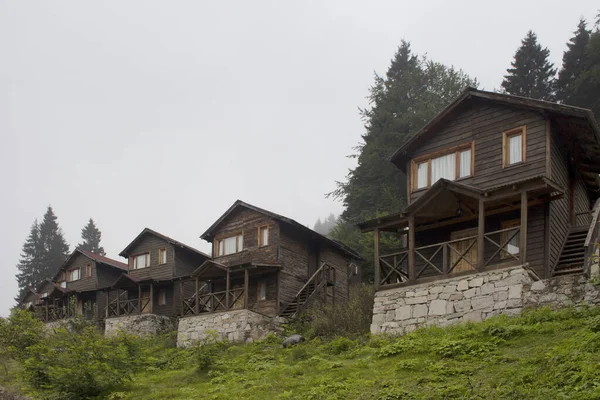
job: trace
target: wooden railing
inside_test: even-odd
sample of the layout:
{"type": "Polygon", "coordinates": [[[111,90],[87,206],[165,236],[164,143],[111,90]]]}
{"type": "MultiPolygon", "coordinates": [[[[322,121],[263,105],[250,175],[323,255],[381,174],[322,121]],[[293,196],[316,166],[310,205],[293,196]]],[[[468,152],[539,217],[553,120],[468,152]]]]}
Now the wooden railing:
{"type": "Polygon", "coordinates": [[[47,307],[43,305],[38,307],[38,311],[40,319],[44,322],[50,322],[73,317],[74,315],[74,310],[69,307],[70,306],[55,303],[47,307]]]}
{"type": "Polygon", "coordinates": [[[131,299],[122,299],[120,294],[118,298],[112,301],[108,305],[108,317],[113,317],[124,316],[142,313],[149,306],[151,299],[148,297],[137,298],[131,299]]]}
{"type": "Polygon", "coordinates": [[[509,250],[508,244],[519,235],[520,227],[518,226],[486,233],[482,236],[484,237],[483,266],[479,263],[477,255],[478,247],[478,236],[471,236],[414,248],[415,262],[415,270],[414,277],[410,275],[409,262],[409,251],[405,250],[380,256],[379,260],[380,274],[380,285],[386,285],[400,283],[432,276],[446,275],[471,270],[475,271],[484,269],[489,266],[510,261],[520,261],[520,255],[516,252],[509,250]],[[457,271],[459,264],[461,271],[457,271]]]}
{"type": "MultiPolygon", "coordinates": [[[[305,308],[313,296],[317,293],[324,287],[328,285],[335,285],[336,279],[336,269],[325,261],[320,267],[306,282],[300,289],[291,301],[282,305],[280,315],[293,317],[305,308]]],[[[335,288],[333,292],[335,294],[335,288]]]]}
{"type": "Polygon", "coordinates": [[[584,272],[589,278],[591,275],[591,265],[594,263],[598,263],[598,256],[595,251],[598,249],[599,231],[599,227],[600,219],[599,221],[600,209],[600,199],[597,199],[595,205],[591,212],[592,217],[584,245],[585,250],[584,267],[584,272]]]}
{"type": "Polygon", "coordinates": [[[195,295],[183,299],[183,306],[182,315],[193,315],[203,313],[221,311],[233,309],[237,309],[241,307],[240,301],[243,302],[244,288],[229,289],[229,304],[227,304],[227,291],[212,292],[203,294],[195,295]]]}

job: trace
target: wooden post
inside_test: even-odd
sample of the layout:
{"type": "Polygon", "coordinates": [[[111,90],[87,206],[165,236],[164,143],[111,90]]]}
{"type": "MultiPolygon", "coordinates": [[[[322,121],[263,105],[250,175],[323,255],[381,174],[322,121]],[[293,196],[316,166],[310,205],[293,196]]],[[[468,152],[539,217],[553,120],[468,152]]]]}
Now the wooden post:
{"type": "Polygon", "coordinates": [[[527,234],[528,212],[528,205],[527,192],[523,191],[521,194],[521,216],[520,239],[520,247],[519,251],[522,264],[527,262],[527,247],[526,249],[527,241],[527,234]]]}
{"type": "Polygon", "coordinates": [[[46,323],[48,320],[48,301],[46,298],[45,305],[45,310],[46,312],[45,311],[46,317],[46,323]]]}
{"type": "Polygon", "coordinates": [[[199,314],[199,305],[200,301],[199,296],[199,279],[197,276],[195,279],[195,305],[194,312],[195,314],[199,314]]]}
{"type": "Polygon", "coordinates": [[[276,314],[279,315],[280,309],[280,270],[277,271],[276,284],[276,296],[277,300],[276,307],[276,314]]]}
{"type": "Polygon", "coordinates": [[[214,301],[213,297],[214,289],[214,284],[212,280],[209,283],[209,298],[208,302],[209,306],[209,310],[210,312],[214,311],[214,301]]]}
{"type": "Polygon", "coordinates": [[[150,313],[153,313],[153,304],[154,294],[153,283],[151,280],[150,285],[150,294],[149,305],[149,309],[150,313]]]}
{"type": "Polygon", "coordinates": [[[448,272],[449,267],[448,258],[448,244],[446,243],[444,244],[443,245],[443,250],[442,248],[443,259],[442,270],[444,274],[447,274],[448,272]]]}
{"type": "Polygon", "coordinates": [[[106,305],[105,314],[105,318],[107,318],[109,317],[109,313],[110,297],[110,290],[106,290],[106,305]]]}
{"type": "Polygon", "coordinates": [[[116,315],[117,317],[120,316],[120,289],[117,289],[117,311],[116,315]]]}
{"type": "Polygon", "coordinates": [[[142,285],[138,284],[138,311],[141,315],[142,311],[142,295],[141,286],[142,285]]]}
{"type": "Polygon", "coordinates": [[[409,280],[413,282],[416,278],[415,263],[415,218],[412,214],[409,218],[408,244],[409,249],[408,252],[408,266],[409,280]]]}
{"type": "Polygon", "coordinates": [[[228,309],[229,309],[230,305],[229,290],[230,292],[230,274],[229,270],[227,270],[226,279],[226,301],[225,308],[228,309]]]}
{"type": "Polygon", "coordinates": [[[249,271],[247,267],[244,272],[244,307],[249,310],[249,303],[248,305],[249,299],[249,292],[248,294],[249,288],[249,271]]]}
{"type": "Polygon", "coordinates": [[[485,208],[484,199],[480,197],[479,201],[478,220],[478,225],[477,252],[477,269],[482,270],[485,264],[485,259],[484,255],[485,249],[484,237],[485,231],[485,208]]]}
{"type": "Polygon", "coordinates": [[[184,292],[183,285],[184,287],[183,280],[184,279],[180,280],[180,307],[181,305],[180,311],[180,315],[183,316],[184,314],[184,292]]]}
{"type": "Polygon", "coordinates": [[[379,229],[375,228],[373,232],[374,234],[374,251],[375,273],[375,288],[376,292],[379,288],[381,283],[381,276],[380,253],[380,244],[379,240],[380,238],[379,229]]]}

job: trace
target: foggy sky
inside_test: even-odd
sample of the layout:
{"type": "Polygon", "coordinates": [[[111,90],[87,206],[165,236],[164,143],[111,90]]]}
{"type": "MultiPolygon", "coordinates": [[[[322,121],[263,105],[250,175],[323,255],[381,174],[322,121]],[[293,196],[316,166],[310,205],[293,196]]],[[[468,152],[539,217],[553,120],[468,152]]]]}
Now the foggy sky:
{"type": "Polygon", "coordinates": [[[566,44],[582,15],[591,22],[599,9],[597,1],[507,1],[492,4],[479,1],[301,1],[51,1],[0,1],[0,176],[2,184],[0,235],[0,315],[6,315],[18,288],[14,277],[21,247],[35,218],[40,218],[51,203],[71,249],[80,241],[80,230],[92,216],[102,232],[102,243],[108,256],[124,261],[116,255],[146,226],[207,252],[210,248],[198,236],[238,198],[312,226],[317,218],[342,211],[341,203],[324,197],[355,163],[348,157],[364,130],[356,107],[364,107],[374,71],[384,74],[401,39],[410,40],[414,52],[462,69],[479,80],[483,89],[499,88],[502,77],[527,30],[534,29],[541,43],[551,49],[552,61],[559,64],[566,44]]]}

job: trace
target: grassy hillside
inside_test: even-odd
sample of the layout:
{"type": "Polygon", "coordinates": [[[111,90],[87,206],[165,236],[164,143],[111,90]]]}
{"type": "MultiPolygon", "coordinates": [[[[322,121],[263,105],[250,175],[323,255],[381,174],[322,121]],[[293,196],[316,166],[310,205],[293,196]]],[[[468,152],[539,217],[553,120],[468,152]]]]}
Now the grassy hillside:
{"type": "Polygon", "coordinates": [[[525,398],[554,399],[585,399],[600,398],[600,314],[596,309],[553,311],[542,309],[517,317],[498,317],[482,323],[444,329],[436,328],[421,329],[405,337],[356,340],[341,338],[328,342],[313,340],[291,349],[282,349],[279,340],[273,338],[262,343],[213,348],[207,353],[194,355],[194,362],[202,361],[203,371],[191,366],[169,371],[153,370],[137,374],[131,382],[114,391],[110,398],[123,399],[409,399],[521,399],[525,398]]]}

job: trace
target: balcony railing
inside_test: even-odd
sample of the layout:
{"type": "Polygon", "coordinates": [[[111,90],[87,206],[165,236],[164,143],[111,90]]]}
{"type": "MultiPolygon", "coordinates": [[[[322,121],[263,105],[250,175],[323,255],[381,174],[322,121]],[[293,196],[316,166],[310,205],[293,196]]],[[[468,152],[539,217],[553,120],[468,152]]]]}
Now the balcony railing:
{"type": "Polygon", "coordinates": [[[119,298],[112,301],[108,304],[108,310],[107,317],[115,317],[131,315],[135,314],[139,314],[148,311],[149,313],[150,297],[141,297],[143,298],[127,299],[123,299],[119,298]]]}
{"type": "Polygon", "coordinates": [[[477,253],[479,249],[477,236],[471,236],[414,248],[415,269],[414,276],[411,276],[409,265],[409,250],[404,250],[380,256],[379,260],[380,272],[380,285],[386,285],[418,280],[427,277],[448,275],[461,272],[482,270],[491,266],[507,262],[520,262],[520,255],[518,254],[520,226],[484,233],[483,258],[479,258],[477,253]]]}
{"type": "Polygon", "coordinates": [[[200,294],[189,297],[183,299],[183,306],[182,315],[193,315],[203,313],[222,311],[233,309],[238,309],[247,306],[243,304],[244,288],[229,289],[229,304],[227,304],[227,291],[223,291],[200,294]]]}

